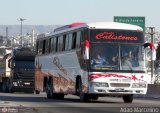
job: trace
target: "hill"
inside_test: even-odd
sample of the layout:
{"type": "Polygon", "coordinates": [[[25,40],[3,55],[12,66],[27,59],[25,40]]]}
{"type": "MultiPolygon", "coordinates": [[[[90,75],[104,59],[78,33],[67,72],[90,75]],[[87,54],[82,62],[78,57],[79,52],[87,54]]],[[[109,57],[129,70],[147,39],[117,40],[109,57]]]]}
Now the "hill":
{"type": "MultiPolygon", "coordinates": [[[[34,29],[35,33],[38,34],[49,32],[53,31],[55,28],[59,26],[60,25],[23,25],[23,34],[28,34],[26,33],[31,34],[33,29],[34,29]]],[[[6,32],[7,30],[6,29],[8,28],[8,35],[9,37],[14,36],[20,35],[21,33],[21,26],[19,25],[0,25],[0,35],[2,36],[6,36],[6,32]]]]}

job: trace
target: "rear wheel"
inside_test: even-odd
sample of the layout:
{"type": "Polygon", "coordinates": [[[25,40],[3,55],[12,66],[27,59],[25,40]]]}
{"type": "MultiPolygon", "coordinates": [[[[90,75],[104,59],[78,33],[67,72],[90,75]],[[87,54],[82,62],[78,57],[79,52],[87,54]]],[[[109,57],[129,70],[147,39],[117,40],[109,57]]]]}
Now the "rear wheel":
{"type": "Polygon", "coordinates": [[[53,97],[53,81],[51,80],[47,82],[46,85],[46,94],[48,99],[52,99],[53,97]]]}
{"type": "Polygon", "coordinates": [[[133,95],[126,95],[124,96],[123,97],[123,101],[126,103],[132,103],[133,99],[133,95]]]}
{"type": "Polygon", "coordinates": [[[50,80],[46,83],[46,90],[47,98],[50,99],[64,99],[64,94],[53,93],[54,89],[53,88],[53,80],[52,79],[50,80]]]}

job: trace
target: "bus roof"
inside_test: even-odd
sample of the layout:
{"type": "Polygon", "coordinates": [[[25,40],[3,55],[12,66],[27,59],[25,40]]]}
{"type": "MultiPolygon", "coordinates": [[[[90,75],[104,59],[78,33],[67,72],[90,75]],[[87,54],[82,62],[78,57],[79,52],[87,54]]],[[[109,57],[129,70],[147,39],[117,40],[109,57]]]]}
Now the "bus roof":
{"type": "Polygon", "coordinates": [[[110,22],[97,22],[91,23],[77,22],[78,23],[74,23],[67,25],[57,28],[52,32],[48,34],[45,34],[44,36],[44,34],[39,37],[36,38],[40,39],[38,38],[43,38],[49,36],[58,34],[66,32],[77,29],[82,28],[97,29],[115,29],[119,30],[117,29],[124,30],[135,30],[142,31],[144,30],[140,27],[136,25],[126,24],[126,23],[110,22]]]}
{"type": "Polygon", "coordinates": [[[112,22],[94,22],[96,23],[91,23],[85,24],[89,27],[87,28],[91,28],[92,30],[92,28],[97,29],[117,29],[132,30],[141,30],[142,32],[143,29],[141,27],[134,25],[124,23],[112,22]]]}

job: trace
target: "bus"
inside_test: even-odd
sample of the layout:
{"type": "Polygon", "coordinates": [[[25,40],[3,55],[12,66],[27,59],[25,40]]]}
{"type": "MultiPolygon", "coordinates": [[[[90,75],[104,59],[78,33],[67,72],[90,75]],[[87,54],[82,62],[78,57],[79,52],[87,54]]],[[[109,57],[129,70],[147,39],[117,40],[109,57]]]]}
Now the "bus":
{"type": "Polygon", "coordinates": [[[65,95],[70,94],[79,96],[81,102],[86,102],[92,100],[96,100],[100,97],[111,96],[121,97],[125,103],[132,103],[134,94],[146,94],[148,86],[148,83],[151,79],[150,75],[147,75],[145,47],[144,48],[145,42],[143,29],[139,26],[113,22],[101,22],[89,23],[77,22],[79,23],[74,23],[57,28],[52,32],[48,34],[42,34],[37,37],[36,45],[35,72],[35,90],[37,94],[43,91],[46,91],[47,98],[51,99],[52,98],[63,99],[65,95]],[[103,62],[96,60],[97,54],[100,59],[100,55],[103,62]],[[127,62],[125,57],[130,57],[127,62]]]}

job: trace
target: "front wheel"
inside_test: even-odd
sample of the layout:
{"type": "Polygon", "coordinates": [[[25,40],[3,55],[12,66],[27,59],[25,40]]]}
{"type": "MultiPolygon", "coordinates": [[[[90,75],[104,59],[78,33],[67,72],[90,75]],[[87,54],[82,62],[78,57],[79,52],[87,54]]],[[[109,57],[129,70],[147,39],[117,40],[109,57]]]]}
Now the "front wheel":
{"type": "Polygon", "coordinates": [[[123,97],[123,101],[126,103],[132,103],[133,99],[133,95],[126,95],[124,96],[123,97]]]}
{"type": "Polygon", "coordinates": [[[89,102],[90,98],[89,100],[89,95],[85,93],[83,93],[82,88],[82,82],[79,78],[78,87],[79,95],[81,103],[82,102],[89,102]]]}

